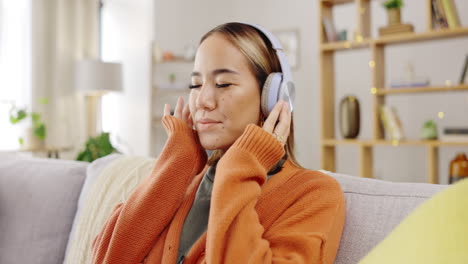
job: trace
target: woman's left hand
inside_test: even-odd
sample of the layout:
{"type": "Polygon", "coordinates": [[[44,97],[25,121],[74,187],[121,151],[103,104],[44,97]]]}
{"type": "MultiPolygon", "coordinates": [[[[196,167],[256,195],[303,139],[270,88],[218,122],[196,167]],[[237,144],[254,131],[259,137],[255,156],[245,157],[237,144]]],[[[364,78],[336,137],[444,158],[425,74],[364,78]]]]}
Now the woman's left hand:
{"type": "Polygon", "coordinates": [[[291,122],[291,113],[288,106],[287,102],[280,100],[274,107],[264,123],[262,128],[267,132],[271,134],[280,141],[283,146],[286,144],[287,139],[289,135],[291,122]]]}

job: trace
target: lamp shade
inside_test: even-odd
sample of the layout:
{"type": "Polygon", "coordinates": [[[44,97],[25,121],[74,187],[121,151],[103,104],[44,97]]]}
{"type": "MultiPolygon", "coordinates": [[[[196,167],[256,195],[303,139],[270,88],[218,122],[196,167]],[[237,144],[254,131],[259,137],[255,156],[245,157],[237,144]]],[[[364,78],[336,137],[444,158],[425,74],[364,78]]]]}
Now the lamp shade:
{"type": "Polygon", "coordinates": [[[88,94],[100,94],[111,91],[122,91],[122,68],[121,64],[117,63],[104,62],[97,60],[82,60],[77,62],[76,66],[75,79],[75,88],[79,91],[88,94]]]}

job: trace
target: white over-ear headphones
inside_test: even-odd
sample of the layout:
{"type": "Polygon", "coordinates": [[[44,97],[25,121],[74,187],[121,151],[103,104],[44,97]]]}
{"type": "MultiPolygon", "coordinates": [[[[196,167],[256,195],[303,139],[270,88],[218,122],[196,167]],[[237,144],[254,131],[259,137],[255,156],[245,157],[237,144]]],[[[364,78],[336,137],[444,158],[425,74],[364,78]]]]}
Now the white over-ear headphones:
{"type": "Polygon", "coordinates": [[[264,84],[261,99],[261,108],[264,115],[268,116],[276,103],[280,100],[288,102],[290,110],[292,113],[295,99],[295,86],[291,75],[291,71],[282,47],[276,36],[261,26],[254,24],[240,22],[241,24],[245,24],[253,27],[263,33],[268,38],[276,52],[281,68],[282,72],[274,72],[269,74],[264,84]]]}

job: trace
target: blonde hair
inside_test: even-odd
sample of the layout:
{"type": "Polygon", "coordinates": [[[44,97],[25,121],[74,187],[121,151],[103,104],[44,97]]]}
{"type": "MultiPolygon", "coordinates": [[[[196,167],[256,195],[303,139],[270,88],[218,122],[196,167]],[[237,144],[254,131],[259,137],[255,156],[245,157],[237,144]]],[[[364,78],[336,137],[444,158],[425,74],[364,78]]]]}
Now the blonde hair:
{"type": "MultiPolygon", "coordinates": [[[[281,67],[275,51],[272,47],[271,43],[267,37],[264,34],[253,27],[242,23],[226,23],[216,27],[205,34],[200,40],[200,44],[211,35],[215,34],[220,34],[224,37],[240,50],[247,59],[250,69],[254,74],[260,88],[260,95],[262,92],[264,83],[269,74],[273,72],[281,72],[281,67]]],[[[293,112],[291,118],[290,132],[285,147],[285,151],[289,158],[296,167],[303,168],[299,164],[294,153],[294,131],[293,112]]],[[[215,150],[210,156],[208,160],[208,165],[214,165],[222,156],[224,154],[222,150],[215,150]]],[[[260,121],[258,125],[262,126],[266,118],[260,110],[260,121]]]]}

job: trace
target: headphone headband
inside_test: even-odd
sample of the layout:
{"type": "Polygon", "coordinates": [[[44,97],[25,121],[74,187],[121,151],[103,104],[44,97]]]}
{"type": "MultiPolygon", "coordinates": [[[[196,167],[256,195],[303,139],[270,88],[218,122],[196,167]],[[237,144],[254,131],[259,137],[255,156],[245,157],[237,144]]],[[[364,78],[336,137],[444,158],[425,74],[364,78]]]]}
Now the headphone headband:
{"type": "Polygon", "coordinates": [[[284,52],[282,46],[280,42],[275,35],[260,25],[242,22],[239,22],[239,23],[251,26],[259,30],[260,31],[268,38],[276,52],[281,68],[283,75],[284,81],[288,82],[292,82],[292,77],[290,67],[288,63],[284,52]]]}

